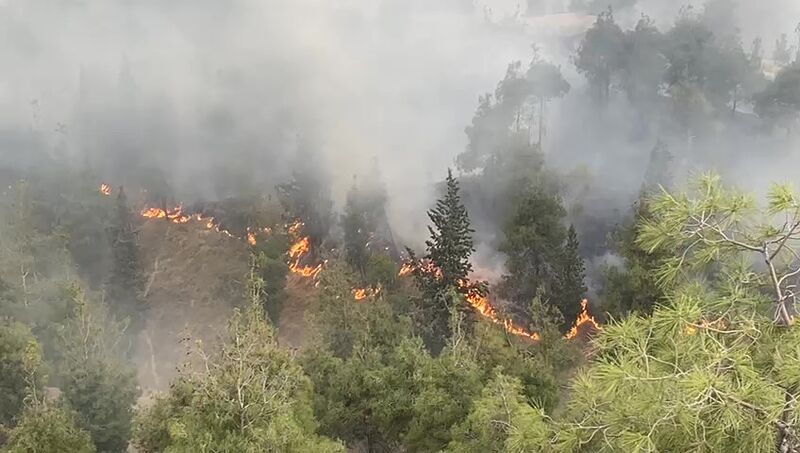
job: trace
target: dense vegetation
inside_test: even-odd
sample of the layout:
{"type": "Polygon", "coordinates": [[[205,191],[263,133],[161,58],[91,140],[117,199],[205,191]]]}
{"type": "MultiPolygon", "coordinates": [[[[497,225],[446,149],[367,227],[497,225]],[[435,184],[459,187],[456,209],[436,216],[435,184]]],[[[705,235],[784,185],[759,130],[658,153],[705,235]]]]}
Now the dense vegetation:
{"type": "MultiPolygon", "coordinates": [[[[102,178],[81,163],[48,155],[35,168],[8,168],[8,189],[0,198],[0,450],[12,452],[271,452],[741,452],[800,452],[800,333],[794,325],[800,260],[800,196],[788,185],[774,185],[763,200],[727,185],[713,172],[678,182],[671,147],[740,127],[743,104],[751,107],[760,135],[792,134],[800,118],[800,63],[790,55],[785,35],[775,51],[783,65],[772,81],[762,75],[761,42],[745,52],[735,29],[727,28],[717,1],[700,13],[685,8],[670,29],[662,31],[645,16],[629,31],[617,25],[612,8],[602,10],[575,50],[574,67],[586,80],[584,104],[599,116],[621,97],[646,121],[660,124],[662,138],[641,150],[649,159],[638,198],[603,239],[592,238],[564,176],[550,166],[544,148],[548,107],[574,89],[559,69],[536,54],[527,66],[513,62],[494,93],[483,96],[466,132],[468,144],[440,185],[418,248],[397,245],[387,214],[387,194],[378,171],[353,182],[340,216],[335,216],[325,169],[318,166],[312,144],[302,143],[291,179],[197,208],[173,207],[170,187],[130,170],[130,188],[97,186],[102,178]],[[242,254],[246,273],[223,279],[242,296],[230,301],[222,290],[208,296],[231,311],[230,318],[205,321],[201,328],[219,327],[219,337],[209,341],[185,332],[170,332],[187,350],[166,386],[141,388],[142,369],[156,369],[147,324],[156,316],[149,302],[154,281],[171,261],[143,237],[153,224],[163,228],[155,233],[184,247],[208,247],[183,240],[194,231],[199,238],[222,237],[242,254]],[[478,235],[504,260],[503,275],[487,282],[474,265],[478,235]],[[302,306],[307,328],[299,348],[280,339],[292,307],[302,306]],[[619,264],[603,266],[590,291],[584,252],[589,246],[617,256],[619,264]],[[585,322],[588,294],[598,297],[587,308],[604,323],[585,322]]],[[[176,317],[191,318],[195,300],[176,317]]],[[[597,9],[597,2],[576,2],[576,8],[597,9]]]]}

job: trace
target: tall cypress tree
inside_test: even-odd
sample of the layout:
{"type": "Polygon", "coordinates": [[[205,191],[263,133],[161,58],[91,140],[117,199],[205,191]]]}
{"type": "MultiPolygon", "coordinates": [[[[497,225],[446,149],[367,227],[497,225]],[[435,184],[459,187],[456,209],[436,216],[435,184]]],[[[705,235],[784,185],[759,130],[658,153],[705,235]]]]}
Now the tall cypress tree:
{"type": "Polygon", "coordinates": [[[430,234],[430,239],[426,241],[427,253],[424,257],[431,261],[441,272],[440,278],[436,279],[437,290],[442,291],[452,287],[461,292],[467,291],[459,284],[466,279],[473,267],[468,259],[474,250],[471,236],[473,232],[466,209],[460,199],[458,182],[452,175],[452,171],[448,169],[448,175],[446,181],[446,192],[444,197],[438,200],[434,209],[428,211],[428,216],[433,225],[428,227],[430,234]]]}
{"type": "Polygon", "coordinates": [[[427,341],[429,347],[435,352],[441,349],[450,332],[449,323],[451,307],[458,306],[460,298],[453,298],[454,294],[466,295],[472,293],[486,294],[486,285],[482,282],[466,285],[467,278],[472,269],[469,259],[473,250],[472,231],[466,209],[460,199],[458,183],[448,168],[445,196],[436,202],[436,206],[427,212],[432,225],[428,226],[430,237],[426,242],[426,254],[423,258],[434,266],[435,272],[416,272],[417,283],[423,293],[421,319],[429,331],[427,341]]]}
{"type": "Polygon", "coordinates": [[[127,198],[122,187],[120,187],[117,202],[115,220],[110,232],[111,236],[113,259],[113,265],[107,287],[108,304],[113,314],[119,319],[128,319],[129,323],[128,333],[135,336],[143,326],[145,305],[142,296],[144,289],[144,278],[139,255],[138,240],[132,221],[132,214],[127,202],[127,198]]]}
{"type": "Polygon", "coordinates": [[[554,295],[554,301],[564,318],[564,330],[568,329],[580,312],[580,302],[585,296],[587,289],[584,282],[585,274],[584,262],[579,253],[579,242],[574,227],[570,225],[561,256],[560,267],[557,277],[557,290],[554,295]]]}
{"type": "Polygon", "coordinates": [[[347,195],[347,199],[342,218],[342,224],[344,232],[344,243],[347,262],[359,273],[360,277],[364,279],[367,265],[370,255],[369,247],[370,235],[374,233],[375,227],[375,222],[370,211],[369,200],[367,196],[355,183],[347,195]]]}
{"type": "Polygon", "coordinates": [[[498,249],[507,255],[506,266],[508,273],[504,278],[500,288],[503,296],[514,303],[522,314],[531,301],[544,290],[546,300],[552,301],[558,290],[558,276],[567,232],[562,222],[566,213],[560,201],[555,195],[538,188],[527,190],[518,202],[513,213],[506,223],[504,230],[505,238],[498,249]]]}

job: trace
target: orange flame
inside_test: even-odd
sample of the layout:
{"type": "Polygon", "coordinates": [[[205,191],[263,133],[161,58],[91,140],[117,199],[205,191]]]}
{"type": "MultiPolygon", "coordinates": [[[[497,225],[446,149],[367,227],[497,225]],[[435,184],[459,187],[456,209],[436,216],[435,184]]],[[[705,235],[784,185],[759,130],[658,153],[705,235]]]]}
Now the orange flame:
{"type": "MultiPolygon", "coordinates": [[[[305,277],[316,277],[322,269],[324,263],[321,263],[316,266],[301,265],[301,261],[310,251],[310,237],[304,236],[291,245],[288,253],[290,261],[289,268],[292,273],[305,277]]],[[[297,221],[287,229],[291,235],[296,235],[303,226],[302,222],[297,221]]]]}
{"type": "MultiPolygon", "coordinates": [[[[488,298],[477,291],[467,289],[466,301],[482,316],[497,324],[502,325],[507,332],[536,341],[542,337],[536,332],[532,332],[516,324],[509,318],[504,319],[500,318],[488,298]]],[[[581,311],[576,319],[572,328],[563,338],[572,339],[576,338],[580,327],[587,324],[593,326],[595,330],[601,330],[601,326],[588,312],[588,300],[583,299],[581,303],[581,311]]],[[[418,263],[408,262],[403,264],[398,274],[399,277],[410,275],[416,270],[426,273],[434,273],[441,277],[441,270],[428,260],[422,260],[418,263]]],[[[473,284],[467,280],[459,282],[462,288],[470,288],[473,284]]]]}
{"type": "MultiPolygon", "coordinates": [[[[530,339],[536,341],[540,340],[540,335],[535,332],[530,332],[526,329],[515,324],[510,318],[502,319],[498,316],[495,309],[491,305],[487,297],[475,292],[469,292],[465,298],[468,302],[478,313],[492,322],[503,326],[506,331],[512,334],[530,339]]],[[[467,281],[463,284],[469,284],[467,281]]]]}
{"type": "MultiPolygon", "coordinates": [[[[511,319],[501,319],[498,315],[494,307],[492,307],[487,297],[472,288],[472,283],[467,280],[463,280],[458,284],[467,290],[466,300],[480,315],[488,319],[493,323],[501,325],[509,333],[536,341],[540,339],[540,335],[534,332],[530,332],[524,328],[515,324],[511,319]]],[[[399,272],[398,276],[403,277],[411,274],[417,270],[424,273],[436,275],[437,278],[441,278],[441,270],[437,267],[429,260],[422,260],[416,263],[410,262],[404,263],[399,272]]]]}
{"type": "MultiPolygon", "coordinates": [[[[192,219],[204,224],[206,229],[212,230],[232,238],[239,239],[244,239],[233,234],[226,229],[221,228],[219,223],[211,216],[207,217],[200,213],[190,215],[183,212],[181,204],[165,210],[161,208],[151,207],[145,207],[140,211],[140,215],[147,219],[166,219],[172,223],[181,224],[189,223],[192,219]]],[[[250,245],[256,245],[257,241],[256,232],[248,227],[245,238],[250,245]]],[[[268,227],[261,229],[265,234],[270,234],[272,230],[268,227]]]]}
{"type": "Polygon", "coordinates": [[[412,274],[414,271],[416,267],[413,262],[404,262],[402,265],[400,270],[398,274],[398,277],[404,277],[412,274]]]}
{"type": "Polygon", "coordinates": [[[591,326],[595,330],[602,330],[600,324],[596,321],[594,317],[589,314],[588,309],[588,300],[584,298],[581,302],[581,310],[572,327],[564,336],[567,339],[573,339],[577,337],[580,327],[586,325],[591,326]]]}
{"type": "Polygon", "coordinates": [[[150,219],[160,219],[164,218],[173,223],[183,224],[187,223],[191,220],[191,216],[183,213],[183,209],[181,205],[178,205],[172,208],[166,210],[159,208],[145,208],[139,213],[144,217],[150,219]]]}
{"type": "Polygon", "coordinates": [[[101,183],[99,187],[99,190],[102,195],[106,196],[110,196],[112,192],[112,188],[109,184],[105,183],[101,183]]]}
{"type": "Polygon", "coordinates": [[[380,292],[382,288],[379,284],[376,288],[369,287],[361,288],[356,288],[352,289],[353,296],[356,301],[362,301],[368,297],[377,296],[380,292]]]}

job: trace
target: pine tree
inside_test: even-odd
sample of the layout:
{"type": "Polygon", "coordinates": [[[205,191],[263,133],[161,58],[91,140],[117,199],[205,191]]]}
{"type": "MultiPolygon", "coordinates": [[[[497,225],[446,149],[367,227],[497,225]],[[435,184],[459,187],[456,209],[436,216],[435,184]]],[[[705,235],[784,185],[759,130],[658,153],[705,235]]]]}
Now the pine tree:
{"type": "Polygon", "coordinates": [[[564,317],[563,329],[567,330],[580,312],[580,302],[585,296],[587,289],[584,282],[585,274],[584,262],[579,253],[579,242],[574,227],[570,225],[561,256],[560,268],[557,277],[557,290],[553,296],[554,301],[564,317]]]}
{"type": "Polygon", "coordinates": [[[370,238],[370,234],[374,229],[374,225],[371,225],[369,213],[362,193],[359,189],[357,185],[354,185],[347,194],[347,199],[345,207],[345,212],[342,218],[342,223],[344,231],[344,240],[346,259],[347,263],[355,269],[363,280],[370,254],[369,255],[368,244],[370,238]]]}
{"type": "Polygon", "coordinates": [[[660,303],[664,297],[664,290],[656,285],[652,277],[662,259],[666,257],[664,253],[644,251],[635,241],[637,228],[651,220],[652,215],[649,203],[650,197],[657,195],[664,189],[669,189],[673,184],[673,175],[672,164],[674,157],[665,143],[659,140],[651,152],[639,197],[632,207],[633,215],[630,221],[613,234],[612,240],[616,243],[617,252],[624,260],[624,269],[609,267],[605,269],[605,284],[601,296],[604,310],[616,317],[622,316],[632,312],[650,313],[656,304],[660,303]]]}
{"type": "Polygon", "coordinates": [[[142,296],[144,289],[144,279],[140,261],[137,235],[132,222],[132,214],[127,202],[127,198],[121,186],[117,197],[116,216],[115,223],[111,229],[113,260],[113,265],[107,288],[107,296],[112,313],[120,320],[127,319],[129,324],[128,333],[132,336],[136,335],[143,327],[145,306],[142,296]]]}
{"type": "Polygon", "coordinates": [[[440,292],[450,288],[465,291],[460,284],[465,281],[472,270],[472,266],[469,260],[471,254],[474,250],[471,235],[473,233],[466,209],[460,199],[458,182],[452,175],[452,171],[448,169],[445,197],[436,202],[436,207],[428,212],[428,216],[433,225],[428,227],[430,234],[430,239],[426,241],[427,254],[425,258],[430,260],[441,273],[441,278],[436,279],[436,290],[440,292]]]}
{"type": "Polygon", "coordinates": [[[546,294],[545,298],[553,302],[551,298],[557,293],[559,286],[557,281],[561,265],[563,249],[566,239],[566,229],[561,223],[566,213],[557,196],[535,189],[527,192],[520,201],[504,228],[505,238],[499,249],[507,255],[506,267],[509,273],[505,275],[500,288],[503,296],[513,302],[522,313],[530,302],[543,290],[546,294]]]}
{"type": "Polygon", "coordinates": [[[60,351],[56,377],[62,392],[62,399],[75,412],[78,426],[89,433],[98,451],[111,453],[125,451],[128,444],[133,414],[133,406],[139,394],[135,371],[132,367],[120,360],[126,351],[121,341],[123,337],[123,326],[110,315],[105,305],[87,300],[82,290],[78,286],[71,288],[74,310],[61,331],[60,351]]]}
{"type": "MultiPolygon", "coordinates": [[[[474,250],[471,236],[473,232],[466,209],[460,199],[458,183],[448,168],[445,196],[436,202],[436,207],[428,211],[428,216],[432,224],[428,226],[430,237],[426,242],[426,253],[422,260],[433,265],[431,270],[422,269],[416,273],[417,284],[423,294],[419,313],[418,324],[424,327],[426,343],[435,352],[439,351],[450,334],[449,323],[452,308],[466,309],[465,304],[459,302],[464,296],[478,294],[482,295],[486,293],[486,284],[482,282],[467,283],[472,266],[469,260],[471,254],[474,250]]],[[[409,251],[413,260],[413,252],[409,251]]]]}

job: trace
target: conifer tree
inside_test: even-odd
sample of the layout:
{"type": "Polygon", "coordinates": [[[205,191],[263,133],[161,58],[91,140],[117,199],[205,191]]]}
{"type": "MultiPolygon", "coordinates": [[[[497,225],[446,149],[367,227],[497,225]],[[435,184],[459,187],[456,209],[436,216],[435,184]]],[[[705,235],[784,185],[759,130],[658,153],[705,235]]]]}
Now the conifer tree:
{"type": "Polygon", "coordinates": [[[359,274],[364,283],[374,284],[369,277],[374,263],[388,256],[395,258],[399,257],[385,210],[386,194],[376,162],[369,173],[359,181],[355,181],[348,193],[343,215],[341,219],[344,235],[344,241],[346,260],[359,274]]]}
{"type": "Polygon", "coordinates": [[[111,230],[113,261],[113,265],[107,288],[107,296],[112,313],[120,320],[128,319],[129,325],[128,334],[135,335],[142,327],[145,307],[142,295],[144,288],[144,279],[140,261],[137,235],[133,223],[133,219],[124,190],[120,187],[117,201],[115,222],[111,230]]]}
{"type": "Polygon", "coordinates": [[[665,253],[656,251],[646,252],[636,242],[636,229],[651,220],[650,197],[660,194],[663,189],[669,189],[673,183],[672,154],[666,144],[659,140],[651,152],[642,187],[638,200],[634,203],[632,220],[614,234],[618,253],[625,260],[623,269],[608,267],[605,271],[605,287],[602,294],[603,308],[614,316],[621,316],[632,312],[649,313],[655,305],[663,300],[665,291],[656,284],[652,277],[662,259],[666,258],[665,253]]]}
{"type": "Polygon", "coordinates": [[[363,194],[359,189],[357,185],[354,185],[347,194],[347,199],[345,207],[345,212],[342,217],[342,221],[344,232],[344,242],[346,258],[347,263],[355,269],[363,280],[366,270],[367,263],[369,259],[368,243],[370,238],[370,233],[374,230],[374,226],[369,215],[363,194]]]}
{"type": "Polygon", "coordinates": [[[567,330],[580,312],[580,302],[585,296],[587,289],[584,282],[585,274],[584,262],[579,253],[579,242],[574,227],[570,225],[561,256],[560,268],[557,277],[557,291],[553,295],[554,301],[564,318],[563,329],[567,330]]]}
{"type": "Polygon", "coordinates": [[[127,351],[123,342],[124,337],[122,324],[109,314],[104,304],[87,300],[82,290],[75,285],[72,290],[74,312],[62,328],[57,376],[63,399],[75,412],[78,426],[88,432],[99,452],[115,453],[125,451],[128,444],[133,415],[133,406],[139,394],[134,369],[120,360],[127,351]]]}
{"type": "Polygon", "coordinates": [[[441,272],[441,277],[435,280],[435,290],[440,292],[448,288],[460,289],[460,283],[466,280],[473,267],[469,260],[471,254],[474,250],[471,236],[473,232],[466,209],[460,199],[458,182],[453,176],[449,168],[446,183],[446,192],[443,198],[437,201],[436,207],[428,212],[428,216],[433,225],[428,227],[430,234],[430,239],[426,241],[427,254],[425,258],[430,260],[441,272]]]}
{"type": "MultiPolygon", "coordinates": [[[[416,276],[417,284],[423,293],[419,324],[424,325],[427,331],[426,342],[433,351],[439,351],[444,345],[444,339],[449,337],[449,321],[452,309],[459,306],[458,297],[472,294],[485,294],[487,288],[484,282],[468,283],[468,277],[473,268],[468,258],[474,250],[471,236],[473,232],[466,209],[461,201],[458,183],[448,168],[445,196],[436,202],[436,206],[427,212],[432,225],[428,226],[430,237],[426,242],[426,253],[423,259],[432,265],[432,269],[418,269],[416,276]]],[[[413,252],[409,251],[411,258],[415,259],[413,252]]]]}
{"type": "Polygon", "coordinates": [[[559,288],[557,282],[562,260],[563,248],[566,238],[566,230],[561,222],[566,213],[557,197],[542,190],[529,190],[522,198],[505,226],[505,238],[499,249],[507,255],[506,267],[508,271],[501,286],[502,295],[512,301],[522,310],[543,290],[546,294],[545,299],[552,300],[559,288]]]}
{"type": "Polygon", "coordinates": [[[631,316],[618,323],[607,325],[595,340],[597,360],[574,380],[568,415],[555,439],[561,451],[673,451],[792,452],[800,450],[796,404],[799,386],[798,376],[800,335],[795,324],[796,305],[795,284],[800,262],[796,244],[800,236],[800,197],[787,186],[774,186],[762,210],[749,195],[723,187],[716,175],[704,176],[690,193],[664,194],[650,200],[652,218],[639,227],[637,243],[647,251],[661,251],[667,255],[650,277],[668,291],[668,301],[655,309],[652,316],[631,316]]]}

